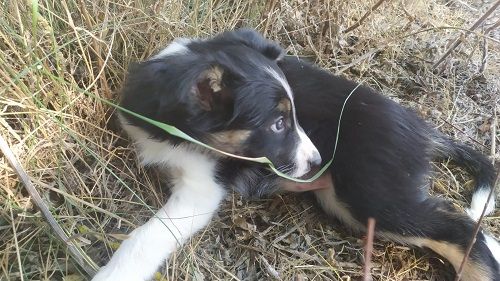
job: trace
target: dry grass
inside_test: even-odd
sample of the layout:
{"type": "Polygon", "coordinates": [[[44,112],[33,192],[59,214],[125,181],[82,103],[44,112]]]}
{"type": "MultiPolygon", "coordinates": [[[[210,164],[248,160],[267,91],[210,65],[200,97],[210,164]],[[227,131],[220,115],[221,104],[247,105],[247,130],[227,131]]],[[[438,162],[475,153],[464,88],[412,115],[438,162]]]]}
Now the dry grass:
{"type": "MultiPolygon", "coordinates": [[[[364,15],[376,1],[310,1],[296,0],[274,1],[181,1],[69,0],[3,1],[0,7],[0,131],[22,163],[56,219],[84,252],[98,264],[104,264],[126,233],[145,221],[167,198],[167,190],[158,179],[156,172],[139,167],[128,141],[117,126],[112,109],[84,93],[114,99],[129,62],[145,59],[177,36],[204,36],[238,26],[253,26],[282,43],[290,53],[307,56],[329,70],[356,79],[367,78],[368,83],[385,94],[415,109],[441,129],[499,160],[499,129],[492,135],[494,101],[499,92],[499,30],[473,34],[435,71],[431,67],[454,39],[489,7],[493,1],[397,0],[384,2],[357,28],[346,34],[342,32],[364,15]]],[[[341,226],[322,215],[307,196],[285,195],[254,202],[243,201],[235,193],[226,202],[212,224],[173,256],[164,272],[163,280],[271,280],[355,280],[362,272],[362,241],[352,236],[341,226]]],[[[0,280],[81,280],[86,278],[45,223],[4,158],[0,158],[0,195],[3,203],[0,208],[0,280]]],[[[450,268],[432,254],[376,240],[373,255],[373,273],[376,280],[442,280],[452,275],[450,268]]],[[[436,177],[433,183],[433,192],[449,198],[459,206],[465,206],[470,179],[450,165],[436,164],[436,177]]],[[[484,226],[498,237],[500,233],[500,216],[498,212],[484,221],[484,226]]],[[[484,30],[499,20],[498,10],[485,24],[484,30]]]]}

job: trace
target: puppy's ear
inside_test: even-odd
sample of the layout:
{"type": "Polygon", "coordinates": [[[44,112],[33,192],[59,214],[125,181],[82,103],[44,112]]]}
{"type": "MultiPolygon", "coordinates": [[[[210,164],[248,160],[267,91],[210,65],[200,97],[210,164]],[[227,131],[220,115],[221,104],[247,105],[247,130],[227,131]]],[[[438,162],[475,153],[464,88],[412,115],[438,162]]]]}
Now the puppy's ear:
{"type": "Polygon", "coordinates": [[[263,55],[272,60],[279,61],[285,56],[285,52],[278,44],[274,42],[264,38],[261,34],[254,30],[249,28],[241,28],[233,31],[239,41],[248,46],[262,53],[263,55]]]}
{"type": "Polygon", "coordinates": [[[225,77],[225,70],[220,66],[216,65],[214,66],[210,66],[209,68],[202,72],[194,86],[193,92],[201,108],[207,111],[211,111],[216,110],[225,106],[231,103],[233,99],[229,90],[222,79],[225,77]]]}

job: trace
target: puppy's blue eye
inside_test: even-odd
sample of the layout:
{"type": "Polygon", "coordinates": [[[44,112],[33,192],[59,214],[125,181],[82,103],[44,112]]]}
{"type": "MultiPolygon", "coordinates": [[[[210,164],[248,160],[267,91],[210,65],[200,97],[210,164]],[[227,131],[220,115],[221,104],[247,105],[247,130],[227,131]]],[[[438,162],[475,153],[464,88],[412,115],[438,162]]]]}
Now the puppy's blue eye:
{"type": "Polygon", "coordinates": [[[285,124],[284,119],[285,118],[281,117],[271,126],[272,131],[276,133],[280,133],[281,132],[285,129],[285,124]]]}

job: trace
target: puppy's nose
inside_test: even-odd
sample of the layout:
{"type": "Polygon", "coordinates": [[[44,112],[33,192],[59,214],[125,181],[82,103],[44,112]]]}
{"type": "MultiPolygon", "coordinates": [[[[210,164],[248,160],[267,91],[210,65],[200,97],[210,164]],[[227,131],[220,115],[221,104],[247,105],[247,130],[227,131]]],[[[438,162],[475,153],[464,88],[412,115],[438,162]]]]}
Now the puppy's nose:
{"type": "Polygon", "coordinates": [[[316,149],[313,153],[312,157],[310,158],[309,163],[310,167],[313,167],[321,165],[322,159],[318,151],[316,149]]]}

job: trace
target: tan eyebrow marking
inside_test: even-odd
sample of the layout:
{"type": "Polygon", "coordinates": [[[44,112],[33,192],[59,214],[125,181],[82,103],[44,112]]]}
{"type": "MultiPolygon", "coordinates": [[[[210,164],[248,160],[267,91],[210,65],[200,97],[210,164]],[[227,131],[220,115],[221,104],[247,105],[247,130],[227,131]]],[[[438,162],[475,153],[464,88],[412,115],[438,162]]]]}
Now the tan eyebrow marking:
{"type": "Polygon", "coordinates": [[[280,100],[277,107],[279,111],[286,113],[289,113],[291,110],[291,103],[288,99],[284,98],[280,100]]]}

